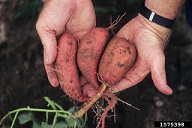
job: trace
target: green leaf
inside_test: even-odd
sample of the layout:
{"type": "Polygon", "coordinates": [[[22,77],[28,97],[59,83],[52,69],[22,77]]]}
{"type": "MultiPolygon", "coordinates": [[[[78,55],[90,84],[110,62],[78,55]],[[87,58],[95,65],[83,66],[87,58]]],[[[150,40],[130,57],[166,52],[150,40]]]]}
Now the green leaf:
{"type": "Polygon", "coordinates": [[[24,124],[30,121],[34,122],[33,123],[33,128],[41,128],[39,123],[37,122],[35,117],[33,113],[29,112],[30,113],[24,113],[18,116],[19,124],[24,124]]]}
{"type": "Polygon", "coordinates": [[[18,116],[19,124],[24,124],[35,119],[34,115],[32,115],[34,114],[30,112],[28,113],[24,113],[18,116]]]}
{"type": "Polygon", "coordinates": [[[86,123],[83,118],[81,118],[77,120],[77,126],[81,126],[81,128],[86,128],[85,122],[86,123]]]}
{"type": "MultiPolygon", "coordinates": [[[[68,128],[68,125],[64,122],[57,122],[54,128],[68,128]]],[[[44,122],[41,123],[41,128],[53,128],[52,125],[50,125],[44,122]]]]}
{"type": "Polygon", "coordinates": [[[55,128],[68,128],[68,125],[64,122],[57,122],[55,126],[55,128]]]}
{"type": "Polygon", "coordinates": [[[74,125],[75,125],[77,120],[72,117],[70,117],[67,121],[68,126],[70,127],[74,127],[74,125]]]}
{"type": "MultiPolygon", "coordinates": [[[[80,128],[78,127],[82,128],[86,128],[85,124],[85,120],[82,118],[76,119],[72,117],[70,117],[65,121],[67,121],[68,127],[75,127],[80,128]]],[[[71,107],[68,111],[68,112],[73,113],[75,112],[75,107],[71,107]]]]}
{"type": "Polygon", "coordinates": [[[33,120],[33,127],[31,128],[41,128],[40,124],[36,121],[33,120]]]}
{"type": "Polygon", "coordinates": [[[41,128],[52,128],[52,126],[44,122],[41,123],[41,128]]]}
{"type": "Polygon", "coordinates": [[[74,119],[72,116],[69,120],[68,118],[67,125],[68,123],[68,127],[75,127],[80,128],[78,127],[82,128],[85,128],[85,123],[83,119],[83,118],[78,119],[74,119]]]}
{"type": "Polygon", "coordinates": [[[64,110],[61,106],[53,101],[48,97],[44,97],[45,100],[48,104],[48,106],[51,106],[53,110],[57,110],[57,108],[61,110],[64,110]]]}
{"type": "Polygon", "coordinates": [[[45,100],[48,104],[49,107],[50,105],[53,110],[57,110],[57,109],[53,101],[49,99],[51,98],[48,97],[44,97],[45,100]]]}
{"type": "MultiPolygon", "coordinates": [[[[2,128],[10,128],[10,126],[4,125],[3,124],[2,128]]],[[[1,124],[0,126],[1,128],[1,124]]]]}
{"type": "Polygon", "coordinates": [[[72,107],[68,110],[68,112],[73,113],[75,112],[75,107],[76,106],[72,107]]]}

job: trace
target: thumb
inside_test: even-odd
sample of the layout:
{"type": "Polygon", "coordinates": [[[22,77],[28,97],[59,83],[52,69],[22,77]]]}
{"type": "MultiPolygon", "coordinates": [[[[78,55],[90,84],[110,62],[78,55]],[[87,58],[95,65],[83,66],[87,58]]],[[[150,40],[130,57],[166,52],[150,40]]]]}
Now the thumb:
{"type": "Polygon", "coordinates": [[[54,61],[56,57],[57,53],[57,45],[56,36],[55,34],[44,31],[42,32],[40,31],[38,32],[43,45],[44,51],[44,63],[47,65],[51,65],[54,61]]]}
{"type": "Polygon", "coordinates": [[[167,95],[171,95],[173,92],[171,88],[167,85],[166,75],[165,66],[165,57],[163,51],[164,50],[159,49],[155,49],[157,50],[154,50],[152,59],[150,59],[149,63],[151,70],[152,79],[157,89],[161,92],[167,95]],[[158,56],[155,56],[156,55],[158,56]]]}
{"type": "Polygon", "coordinates": [[[53,64],[55,60],[57,53],[57,46],[56,48],[57,44],[55,34],[52,32],[47,32],[46,30],[38,28],[38,33],[42,42],[44,50],[44,64],[48,79],[51,85],[56,87],[59,84],[57,79],[56,72],[54,70],[54,66],[53,64]]]}

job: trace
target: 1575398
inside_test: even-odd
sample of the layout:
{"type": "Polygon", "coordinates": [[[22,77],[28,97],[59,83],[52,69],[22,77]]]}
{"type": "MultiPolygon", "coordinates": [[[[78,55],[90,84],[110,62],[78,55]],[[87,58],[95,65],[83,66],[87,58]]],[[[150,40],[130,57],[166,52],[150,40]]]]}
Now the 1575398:
{"type": "Polygon", "coordinates": [[[155,127],[158,128],[156,127],[161,128],[191,128],[191,121],[155,121],[154,124],[155,127]]]}

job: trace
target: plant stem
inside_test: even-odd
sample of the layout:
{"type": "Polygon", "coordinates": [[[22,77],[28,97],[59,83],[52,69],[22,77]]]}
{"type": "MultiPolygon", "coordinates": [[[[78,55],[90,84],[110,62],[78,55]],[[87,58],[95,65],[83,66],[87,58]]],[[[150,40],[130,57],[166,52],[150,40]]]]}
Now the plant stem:
{"type": "Polygon", "coordinates": [[[97,94],[90,99],[87,103],[85,103],[81,109],[74,113],[73,117],[76,118],[80,118],[94,105],[96,101],[102,97],[107,88],[107,84],[106,83],[102,83],[101,87],[100,88],[100,89],[97,94]]]}
{"type": "Polygon", "coordinates": [[[53,113],[61,113],[69,115],[72,115],[70,112],[62,110],[52,110],[46,109],[32,108],[29,107],[25,108],[21,108],[11,111],[7,114],[1,119],[0,123],[1,125],[3,121],[9,116],[14,113],[16,113],[14,119],[13,118],[13,123],[14,123],[16,119],[15,119],[19,112],[22,111],[29,111],[38,112],[53,113]]]}
{"type": "Polygon", "coordinates": [[[12,122],[11,128],[13,128],[14,125],[18,115],[19,111],[17,111],[12,122]]]}
{"type": "Polygon", "coordinates": [[[54,119],[52,125],[54,127],[56,123],[58,115],[58,113],[57,111],[54,117],[54,119]]]}
{"type": "Polygon", "coordinates": [[[48,112],[46,112],[46,123],[48,123],[49,117],[48,112]]]}

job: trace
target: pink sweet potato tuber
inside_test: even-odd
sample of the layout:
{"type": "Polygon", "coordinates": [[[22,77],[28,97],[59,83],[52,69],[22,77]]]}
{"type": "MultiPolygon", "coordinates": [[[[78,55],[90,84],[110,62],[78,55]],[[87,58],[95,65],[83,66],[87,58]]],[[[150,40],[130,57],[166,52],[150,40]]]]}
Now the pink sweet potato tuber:
{"type": "Polygon", "coordinates": [[[125,74],[133,64],[136,58],[136,53],[137,55],[136,49],[133,43],[130,43],[130,41],[125,39],[126,38],[118,37],[114,37],[109,43],[106,48],[101,58],[99,66],[99,74],[102,80],[106,83],[110,85],[113,85],[120,81],[125,74]]]}
{"type": "Polygon", "coordinates": [[[109,37],[108,29],[106,28],[97,27],[95,28],[94,28],[89,32],[81,39],[78,47],[77,60],[78,66],[81,72],[86,79],[97,89],[99,89],[99,87],[97,79],[97,73],[99,60],[102,53],[104,49],[106,44],[109,37]]]}
{"type": "Polygon", "coordinates": [[[56,72],[59,80],[60,85],[66,94],[70,97],[80,102],[86,101],[86,97],[85,99],[82,95],[82,92],[79,80],[77,67],[76,60],[77,42],[73,36],[69,34],[65,33],[60,38],[58,42],[58,51],[55,63],[56,72]]]}

